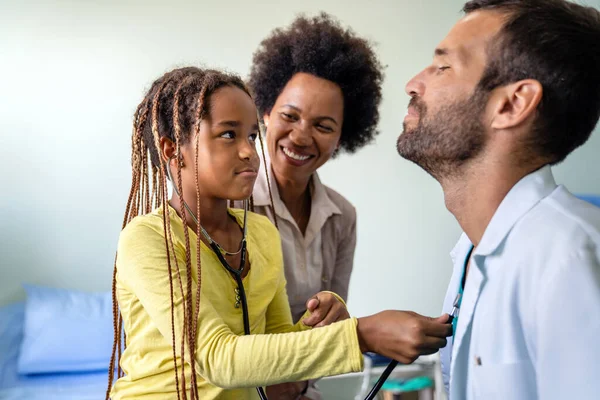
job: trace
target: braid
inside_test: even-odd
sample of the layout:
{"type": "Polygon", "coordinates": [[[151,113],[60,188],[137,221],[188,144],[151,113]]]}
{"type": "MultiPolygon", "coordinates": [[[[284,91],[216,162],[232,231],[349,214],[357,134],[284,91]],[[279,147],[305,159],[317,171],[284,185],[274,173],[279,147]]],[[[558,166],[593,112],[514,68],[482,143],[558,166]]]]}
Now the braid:
{"type": "Polygon", "coordinates": [[[108,384],[107,391],[105,396],[105,400],[108,400],[110,397],[110,391],[112,387],[114,378],[114,371],[116,352],[117,341],[116,338],[118,337],[119,333],[117,329],[118,310],[116,298],[116,256],[113,271],[112,292],[113,310],[113,331],[114,337],[112,349],[110,363],[109,361],[108,380],[108,384]]]}
{"type": "MultiPolygon", "coordinates": [[[[147,102],[143,102],[138,107],[134,115],[134,127],[132,137],[132,184],[126,207],[125,215],[122,224],[122,230],[131,219],[132,201],[136,194],[137,188],[136,184],[139,180],[138,149],[141,142],[141,133],[143,125],[147,116],[147,102]],[[142,112],[145,106],[146,110],[142,112]]],[[[105,400],[110,399],[110,391],[113,385],[114,377],[115,363],[120,364],[120,339],[121,335],[120,316],[116,294],[117,258],[115,254],[111,289],[113,318],[113,331],[114,337],[108,373],[108,385],[105,400]]],[[[120,365],[119,367],[118,376],[120,373],[120,365]]]]}
{"type": "Polygon", "coordinates": [[[143,158],[141,154],[142,150],[142,140],[141,135],[138,137],[134,137],[132,145],[134,148],[134,155],[132,155],[132,161],[134,173],[134,180],[133,184],[135,188],[135,193],[133,198],[133,202],[131,206],[131,213],[128,222],[136,215],[138,215],[140,207],[140,192],[144,189],[139,187],[142,181],[142,158],[143,158]]]}
{"type": "MultiPolygon", "coordinates": [[[[135,112],[131,145],[132,181],[122,225],[122,229],[138,215],[150,213],[154,207],[162,207],[163,230],[169,278],[169,293],[171,310],[171,329],[175,385],[178,400],[188,400],[186,380],[186,349],[189,356],[190,387],[189,400],[199,400],[197,377],[196,348],[201,289],[201,242],[200,223],[196,226],[196,271],[198,281],[194,300],[192,290],[193,282],[190,237],[186,228],[188,213],[184,204],[181,164],[181,146],[188,143],[191,135],[196,140],[194,167],[197,205],[196,214],[200,222],[200,197],[198,164],[200,123],[210,111],[209,100],[212,93],[224,85],[237,87],[250,94],[239,77],[217,71],[194,68],[181,68],[168,73],[154,82],[135,112]],[[177,156],[177,180],[171,183],[178,189],[181,207],[179,211],[184,225],[185,247],[185,284],[176,254],[172,229],[166,169],[171,166],[161,158],[161,140],[163,136],[175,143],[177,156]],[[177,286],[183,299],[182,309],[183,319],[181,342],[177,344],[175,318],[175,297],[177,286]],[[177,349],[180,345],[181,376],[179,376],[177,349]]],[[[123,334],[123,320],[119,310],[117,296],[117,258],[115,258],[112,284],[114,341],[111,356],[106,400],[110,398],[116,367],[118,379],[125,375],[119,364],[122,352],[126,347],[127,337],[123,334]]]]}
{"type": "Polygon", "coordinates": [[[144,213],[146,214],[151,212],[151,206],[150,187],[149,189],[150,183],[150,170],[148,164],[148,157],[147,150],[144,145],[142,148],[143,156],[142,163],[143,167],[144,187],[145,185],[144,213]]]}
{"type": "MultiPolygon", "coordinates": [[[[171,255],[168,243],[170,243],[173,249],[173,255],[174,253],[174,249],[170,227],[170,212],[168,208],[165,208],[163,214],[163,223],[165,239],[168,240],[166,248],[169,279],[171,314],[171,326],[172,342],[173,358],[175,373],[175,382],[178,400],[180,400],[179,379],[177,373],[177,364],[175,331],[174,302],[174,292],[172,274],[171,255]]],[[[161,173],[161,182],[165,193],[166,191],[166,177],[161,173]]],[[[185,363],[182,357],[182,374],[184,374],[184,367],[185,363]]],[[[183,378],[184,397],[185,399],[185,379],[183,378]]],[[[163,193],[162,199],[167,199],[167,196],[163,193]]],[[[165,203],[162,207],[166,207],[165,203]]],[[[178,265],[176,270],[179,270],[178,265]]],[[[176,257],[174,257],[174,258],[176,262],[176,257]]]]}
{"type": "Polygon", "coordinates": [[[262,154],[265,173],[265,175],[267,180],[267,184],[272,210],[273,208],[273,221],[276,228],[279,229],[277,220],[277,216],[275,210],[272,192],[271,187],[268,170],[269,167],[266,162],[266,157],[264,147],[264,143],[262,139],[262,132],[259,132],[259,136],[258,134],[262,154]]]}
{"type": "MultiPolygon", "coordinates": [[[[188,329],[187,319],[193,315],[192,304],[192,283],[191,260],[191,249],[188,229],[184,228],[185,247],[186,282],[186,294],[184,297],[184,333],[187,332],[187,337],[190,355],[191,377],[192,391],[191,395],[194,399],[194,394],[197,390],[195,371],[195,361],[194,357],[195,339],[195,335],[193,335],[193,329],[188,329]]],[[[187,213],[185,207],[185,202],[183,196],[183,190],[181,168],[181,135],[180,114],[179,107],[181,91],[185,85],[189,83],[194,77],[193,76],[185,79],[179,84],[174,94],[173,115],[173,121],[176,145],[177,169],[177,184],[179,195],[180,211],[183,222],[187,221],[187,213]]],[[[182,343],[186,335],[182,335],[182,343]]],[[[183,353],[183,344],[182,346],[182,355],[183,353]]]]}
{"type": "MultiPolygon", "coordinates": [[[[172,236],[169,211],[167,187],[166,182],[165,164],[160,159],[159,153],[156,157],[159,161],[163,192],[162,200],[163,212],[166,216],[166,223],[164,223],[166,252],[168,253],[167,259],[168,263],[170,286],[172,286],[172,275],[171,258],[169,252],[169,245],[171,245],[176,265],[177,273],[181,286],[181,275],[175,254],[174,245],[172,240],[172,236]]],[[[160,152],[159,115],[159,103],[160,95],[167,84],[176,77],[170,79],[166,79],[161,85],[154,96],[152,111],[152,131],[156,152],[160,152]]],[[[183,400],[187,398],[186,394],[185,371],[185,346],[184,342],[187,311],[184,306],[183,315],[183,331],[181,347],[182,373],[181,380],[183,400]]],[[[174,349],[174,361],[176,386],[179,399],[176,353],[175,351],[176,345],[174,313],[172,313],[172,318],[171,322],[173,335],[172,338],[172,345],[174,349]]],[[[171,295],[171,309],[174,309],[173,295],[171,295]]],[[[167,163],[166,168],[171,168],[167,163]]],[[[181,287],[182,294],[183,297],[183,288],[181,287]]]]}
{"type": "MultiPolygon", "coordinates": [[[[133,199],[136,194],[137,187],[135,184],[137,177],[138,172],[137,151],[139,144],[139,139],[137,136],[137,129],[138,131],[137,122],[134,125],[132,137],[132,153],[131,157],[132,169],[132,184],[130,189],[130,193],[128,199],[124,219],[122,225],[123,229],[129,221],[129,217],[132,210],[132,203],[133,199]]],[[[140,111],[138,106],[138,110],[136,113],[140,111]]]]}
{"type": "MultiPolygon", "coordinates": [[[[193,315],[192,316],[192,333],[191,341],[192,345],[191,352],[195,355],[197,336],[197,323],[199,315],[200,302],[202,278],[201,275],[201,234],[200,229],[201,225],[200,202],[200,195],[198,171],[199,143],[200,126],[203,115],[203,110],[205,106],[205,99],[207,91],[207,85],[205,84],[200,91],[196,108],[195,135],[195,153],[194,170],[196,190],[196,202],[197,206],[196,213],[196,217],[198,221],[196,228],[196,249],[197,255],[196,266],[197,270],[196,272],[198,281],[196,289],[196,301],[193,315]]],[[[192,372],[195,372],[195,360],[193,357],[192,364],[192,372]]],[[[198,400],[199,398],[199,393],[196,393],[198,400]]],[[[191,301],[191,292],[190,299],[191,301]]]]}
{"type": "Polygon", "coordinates": [[[157,195],[157,180],[158,170],[153,166],[151,167],[152,177],[152,183],[151,204],[151,208],[157,208],[159,207],[157,195]]]}
{"type": "MultiPolygon", "coordinates": [[[[119,316],[119,322],[118,320],[117,330],[119,334],[118,340],[117,341],[118,359],[120,360],[122,352],[122,346],[121,337],[122,327],[123,321],[121,316],[119,316]]],[[[117,377],[120,378],[124,375],[120,364],[116,367],[118,368],[117,373],[117,377]]]]}

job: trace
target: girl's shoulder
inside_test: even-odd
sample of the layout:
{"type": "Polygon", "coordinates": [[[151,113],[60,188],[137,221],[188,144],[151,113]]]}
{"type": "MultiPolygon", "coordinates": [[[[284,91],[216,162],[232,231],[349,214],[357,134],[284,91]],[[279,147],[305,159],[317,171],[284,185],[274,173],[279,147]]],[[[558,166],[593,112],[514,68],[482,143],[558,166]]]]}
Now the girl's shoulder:
{"type": "MultiPolygon", "coordinates": [[[[126,243],[132,240],[137,241],[150,241],[164,239],[164,234],[163,213],[162,208],[158,208],[150,213],[138,216],[137,216],[130,221],[121,232],[119,239],[119,242],[126,243]]],[[[173,222],[173,217],[171,214],[171,219],[173,222]]]]}

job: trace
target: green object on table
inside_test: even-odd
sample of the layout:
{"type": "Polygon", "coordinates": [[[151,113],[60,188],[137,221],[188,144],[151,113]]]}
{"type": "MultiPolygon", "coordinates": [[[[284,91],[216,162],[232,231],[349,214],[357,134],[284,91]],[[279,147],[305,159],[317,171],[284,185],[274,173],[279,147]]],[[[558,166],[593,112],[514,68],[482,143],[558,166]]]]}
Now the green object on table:
{"type": "Polygon", "coordinates": [[[433,387],[433,380],[426,376],[422,376],[402,381],[396,380],[389,380],[382,386],[382,390],[385,390],[395,392],[406,392],[417,391],[432,387],[433,387]]]}

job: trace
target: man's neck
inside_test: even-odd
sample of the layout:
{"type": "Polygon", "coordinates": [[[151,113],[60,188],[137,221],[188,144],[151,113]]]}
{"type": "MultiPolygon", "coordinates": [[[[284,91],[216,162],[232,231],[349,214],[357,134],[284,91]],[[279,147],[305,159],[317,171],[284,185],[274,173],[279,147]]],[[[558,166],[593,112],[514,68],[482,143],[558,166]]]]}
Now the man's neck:
{"type": "Polygon", "coordinates": [[[444,192],[446,207],[455,217],[463,230],[475,247],[479,245],[486,229],[501,203],[514,185],[527,175],[539,168],[539,166],[531,166],[517,167],[513,160],[507,161],[483,161],[464,166],[460,172],[447,179],[439,179],[444,192]]]}

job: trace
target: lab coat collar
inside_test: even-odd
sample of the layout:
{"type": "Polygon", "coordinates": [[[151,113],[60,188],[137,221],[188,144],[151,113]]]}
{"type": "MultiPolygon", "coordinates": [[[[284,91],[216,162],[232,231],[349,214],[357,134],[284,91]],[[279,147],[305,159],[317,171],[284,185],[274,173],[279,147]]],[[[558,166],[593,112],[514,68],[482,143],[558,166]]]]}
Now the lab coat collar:
{"type": "Polygon", "coordinates": [[[457,263],[456,262],[458,257],[463,257],[467,254],[468,250],[472,245],[472,244],[467,235],[463,232],[460,237],[454,248],[451,250],[450,255],[453,265],[457,263]]]}
{"type": "Polygon", "coordinates": [[[496,211],[485,231],[481,241],[475,251],[474,255],[487,256],[493,254],[518,221],[522,217],[538,203],[554,191],[557,187],[550,166],[546,165],[521,179],[509,192],[505,197],[496,211]]]}
{"type": "MultiPolygon", "coordinates": [[[[547,196],[557,187],[550,166],[546,165],[523,178],[510,190],[501,203],[485,231],[481,241],[474,254],[485,256],[492,254],[498,247],[517,221],[529,210],[542,199],[547,196]]],[[[457,259],[460,259],[460,267],[462,270],[462,263],[472,244],[467,235],[463,232],[450,254],[453,264],[457,264],[457,259]]]]}

